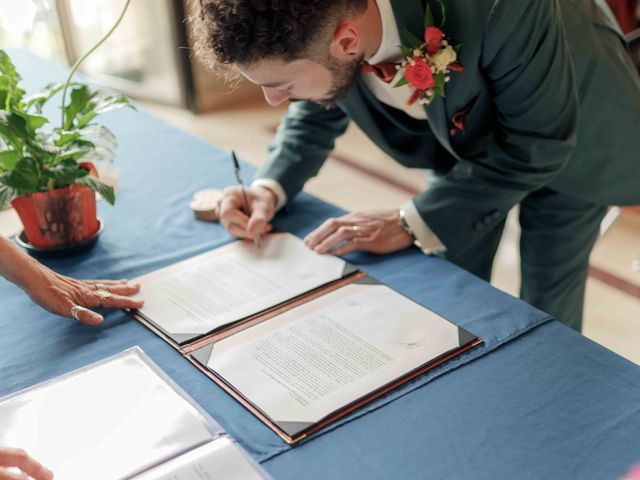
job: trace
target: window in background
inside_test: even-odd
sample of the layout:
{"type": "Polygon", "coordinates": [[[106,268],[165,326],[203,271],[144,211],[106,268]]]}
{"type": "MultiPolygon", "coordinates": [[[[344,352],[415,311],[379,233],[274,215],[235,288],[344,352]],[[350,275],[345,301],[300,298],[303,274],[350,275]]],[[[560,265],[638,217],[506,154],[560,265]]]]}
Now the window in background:
{"type": "MultiPolygon", "coordinates": [[[[132,0],[126,15],[116,32],[86,60],[81,69],[91,80],[120,91],[133,98],[188,108],[195,112],[211,111],[262,98],[261,90],[246,83],[229,95],[229,89],[219,78],[205,71],[204,67],[191,58],[185,18],[197,2],[182,0],[132,0]]],[[[125,4],[125,0],[0,0],[0,48],[25,47],[42,57],[71,65],[85,53],[111,28],[125,4]]]]}
{"type": "MultiPolygon", "coordinates": [[[[169,0],[136,0],[131,3],[126,15],[117,30],[108,41],[85,61],[81,69],[92,77],[131,96],[177,105],[186,105],[182,78],[184,67],[181,60],[176,22],[182,19],[176,9],[177,2],[169,0]]],[[[124,5],[124,0],[57,0],[68,54],[72,63],[95,44],[115,22],[124,5]]]]}
{"type": "Polygon", "coordinates": [[[0,44],[1,48],[25,47],[42,57],[62,63],[67,62],[62,34],[56,8],[55,0],[0,0],[0,44]]]}

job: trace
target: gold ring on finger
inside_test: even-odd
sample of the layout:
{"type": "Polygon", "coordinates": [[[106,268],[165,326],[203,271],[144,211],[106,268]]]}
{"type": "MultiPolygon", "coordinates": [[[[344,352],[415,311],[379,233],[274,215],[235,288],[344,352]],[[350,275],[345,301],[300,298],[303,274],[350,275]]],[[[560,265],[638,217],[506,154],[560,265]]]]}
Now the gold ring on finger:
{"type": "Polygon", "coordinates": [[[87,282],[92,286],[94,290],[107,290],[107,288],[105,284],[98,282],[92,281],[87,282]]]}
{"type": "Polygon", "coordinates": [[[99,302],[99,307],[103,307],[105,301],[111,297],[111,293],[108,291],[104,289],[99,289],[94,292],[94,295],[98,298],[99,302]]]}
{"type": "Polygon", "coordinates": [[[351,230],[354,234],[354,236],[359,237],[361,234],[361,229],[358,225],[354,225],[350,227],[351,230]]]}

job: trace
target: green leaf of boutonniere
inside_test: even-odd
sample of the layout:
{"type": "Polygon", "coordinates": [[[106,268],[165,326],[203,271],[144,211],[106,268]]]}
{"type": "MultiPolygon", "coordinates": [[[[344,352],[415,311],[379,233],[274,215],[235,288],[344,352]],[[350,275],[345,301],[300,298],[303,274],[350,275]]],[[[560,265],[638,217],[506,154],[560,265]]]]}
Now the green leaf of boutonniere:
{"type": "MultiPolygon", "coordinates": [[[[425,28],[435,26],[436,22],[430,5],[427,0],[424,19],[425,28]]],[[[439,5],[441,10],[442,18],[439,27],[440,29],[444,26],[446,19],[446,11],[445,6],[443,0],[435,0],[439,5]]]]}
{"type": "Polygon", "coordinates": [[[402,52],[405,57],[412,57],[413,55],[413,49],[409,48],[408,46],[402,45],[400,47],[402,52]]]}
{"type": "Polygon", "coordinates": [[[435,20],[429,3],[427,3],[426,6],[424,19],[424,23],[425,29],[429,27],[435,26],[435,20]]]}
{"type": "Polygon", "coordinates": [[[403,76],[394,86],[393,88],[398,88],[408,84],[408,83],[407,79],[403,76]]]}
{"type": "Polygon", "coordinates": [[[443,73],[438,73],[434,75],[434,79],[436,84],[434,88],[435,92],[439,95],[443,97],[445,97],[445,74],[443,73]]]}
{"type": "Polygon", "coordinates": [[[441,8],[442,17],[440,25],[440,28],[444,27],[445,21],[446,23],[446,11],[445,6],[443,0],[437,0],[437,1],[441,8]]]}
{"type": "Polygon", "coordinates": [[[403,36],[405,41],[412,50],[421,46],[423,42],[411,32],[407,29],[405,28],[402,33],[402,37],[403,36]]]}

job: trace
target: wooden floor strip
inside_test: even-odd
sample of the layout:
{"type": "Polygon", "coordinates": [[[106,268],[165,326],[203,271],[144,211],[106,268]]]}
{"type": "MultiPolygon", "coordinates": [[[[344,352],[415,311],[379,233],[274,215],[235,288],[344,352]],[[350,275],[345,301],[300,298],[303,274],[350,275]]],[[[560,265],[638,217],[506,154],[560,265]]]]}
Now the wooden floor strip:
{"type": "Polygon", "coordinates": [[[598,280],[615,289],[623,292],[640,300],[640,286],[632,283],[606,271],[590,265],[589,276],[598,280]]]}
{"type": "Polygon", "coordinates": [[[382,173],[377,170],[367,166],[344,155],[333,152],[330,158],[359,172],[391,186],[415,196],[422,192],[416,188],[402,181],[388,176],[382,173]]]}

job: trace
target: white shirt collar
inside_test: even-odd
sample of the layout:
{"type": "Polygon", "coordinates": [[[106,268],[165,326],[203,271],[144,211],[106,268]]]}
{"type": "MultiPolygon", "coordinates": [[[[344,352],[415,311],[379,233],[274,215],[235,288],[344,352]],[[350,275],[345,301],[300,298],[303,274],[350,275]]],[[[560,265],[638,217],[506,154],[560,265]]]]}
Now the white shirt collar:
{"type": "MultiPolygon", "coordinates": [[[[417,102],[408,107],[406,103],[413,91],[408,84],[397,88],[393,87],[397,83],[396,79],[390,83],[385,83],[375,75],[367,73],[362,75],[363,81],[376,99],[385,104],[402,111],[414,118],[422,120],[427,118],[424,106],[417,102]]],[[[394,13],[389,0],[376,0],[380,12],[382,27],[382,36],[379,48],[367,61],[372,64],[387,62],[398,63],[404,58],[400,48],[401,42],[394,13]]],[[[407,1],[417,1],[415,0],[403,0],[407,1]]]]}

